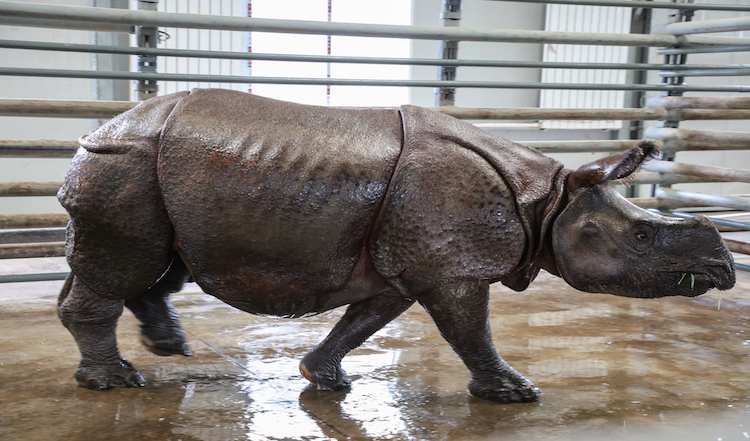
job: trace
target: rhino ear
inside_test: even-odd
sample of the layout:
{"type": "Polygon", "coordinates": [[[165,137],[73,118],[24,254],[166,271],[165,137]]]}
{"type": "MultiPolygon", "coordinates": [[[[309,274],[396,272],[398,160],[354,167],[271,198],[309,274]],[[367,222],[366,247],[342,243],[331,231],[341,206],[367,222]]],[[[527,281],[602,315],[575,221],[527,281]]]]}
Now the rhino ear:
{"type": "Polygon", "coordinates": [[[571,173],[569,178],[567,187],[569,192],[574,192],[581,188],[599,185],[612,180],[627,178],[638,169],[642,162],[651,157],[656,157],[660,151],[658,146],[652,141],[644,140],[629,150],[620,154],[601,159],[584,165],[571,173]]]}

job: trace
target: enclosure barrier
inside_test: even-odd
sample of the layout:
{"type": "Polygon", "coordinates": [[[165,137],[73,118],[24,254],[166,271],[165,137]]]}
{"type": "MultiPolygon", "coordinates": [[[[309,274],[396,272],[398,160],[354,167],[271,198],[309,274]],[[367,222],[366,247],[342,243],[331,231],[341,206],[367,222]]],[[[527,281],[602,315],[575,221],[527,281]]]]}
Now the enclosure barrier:
{"type": "MultiPolygon", "coordinates": [[[[0,1],[0,24],[6,24],[133,33],[136,26],[332,35],[462,41],[579,44],[648,47],[659,47],[659,54],[682,57],[689,53],[750,50],[749,39],[743,38],[691,36],[686,34],[731,30],[750,29],[748,19],[667,24],[656,28],[662,34],[599,34],[572,32],[530,31],[417,26],[372,25],[162,13],[153,11],[92,8],[0,1]]],[[[384,80],[353,80],[322,78],[279,78],[38,69],[0,68],[0,75],[17,76],[248,83],[399,86],[449,88],[503,88],[536,89],[656,91],[676,96],[688,91],[750,92],[750,85],[689,85],[682,82],[683,77],[749,75],[750,66],[625,63],[560,63],[448,59],[415,59],[317,56],[101,46],[0,40],[1,48],[158,56],[338,63],[534,68],[654,70],[666,81],[661,84],[583,84],[531,82],[384,80]]],[[[651,98],[644,109],[471,109],[448,106],[433,109],[458,118],[473,120],[579,120],[666,121],[750,119],[750,98],[689,98],[670,96],[651,98]]],[[[750,207],[745,197],[708,195],[671,189],[670,185],[683,182],[748,181],[748,171],[689,166],[674,163],[651,161],[635,182],[661,185],[652,198],[631,199],[642,206],[662,209],[698,205],[719,205],[725,207],[750,207]]],[[[0,258],[63,254],[65,215],[53,217],[0,217],[0,258]]],[[[1,99],[0,115],[106,119],[132,108],[136,103],[1,99]]],[[[689,150],[747,150],[750,146],[749,134],[683,130],[673,127],[651,128],[645,135],[656,140],[667,153],[689,150]]],[[[76,141],[0,141],[0,156],[70,157],[78,149],[76,141]]],[[[750,11],[750,6],[610,0],[519,0],[528,2],[696,10],[750,11]]],[[[616,152],[632,146],[634,140],[606,141],[541,141],[525,143],[544,152],[616,152]]],[[[14,183],[0,185],[0,196],[53,196],[62,183],[14,183]]],[[[65,273],[25,276],[38,281],[65,277],[65,273]]],[[[734,251],[747,252],[748,245],[730,244],[734,251]]],[[[0,282],[21,280],[0,276],[0,282]]],[[[721,219],[712,219],[719,226],[721,219]]]]}

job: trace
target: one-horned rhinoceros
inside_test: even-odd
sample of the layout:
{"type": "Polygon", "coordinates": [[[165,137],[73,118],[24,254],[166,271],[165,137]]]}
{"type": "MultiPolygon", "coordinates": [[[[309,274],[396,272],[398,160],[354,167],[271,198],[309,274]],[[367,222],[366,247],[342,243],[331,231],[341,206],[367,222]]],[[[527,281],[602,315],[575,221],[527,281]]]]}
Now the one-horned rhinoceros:
{"type": "Polygon", "coordinates": [[[712,288],[729,289],[735,281],[733,261],[719,234],[707,219],[674,220],[634,207],[605,183],[629,176],[657,147],[645,140],[624,153],[601,159],[573,171],[530,148],[499,138],[454,118],[414,106],[391,109],[341,109],[299,105],[232,91],[199,89],[148,100],[83,137],[58,198],[70,215],[66,253],[72,272],[60,297],[59,316],[76,340],[83,358],[74,377],[81,386],[96,389],[145,386],[145,380],[119,353],[115,339],[115,327],[124,305],[141,321],[142,342],[159,355],[189,354],[177,317],[167,298],[190,276],[206,292],[239,309],[256,314],[299,317],[350,305],[328,336],[301,360],[301,374],[322,389],[341,389],[351,383],[341,367],[342,357],[416,302],[422,305],[471,372],[469,392],[477,397],[504,402],[534,401],[540,390],[500,358],[493,344],[488,323],[488,287],[498,281],[516,290],[524,290],[542,268],[581,290],[637,297],[696,296],[712,288]]]}

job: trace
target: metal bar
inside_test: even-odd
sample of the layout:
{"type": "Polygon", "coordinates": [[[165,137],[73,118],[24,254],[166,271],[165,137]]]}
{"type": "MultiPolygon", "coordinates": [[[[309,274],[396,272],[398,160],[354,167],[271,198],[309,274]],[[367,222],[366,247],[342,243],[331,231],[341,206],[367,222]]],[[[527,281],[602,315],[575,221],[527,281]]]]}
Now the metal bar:
{"type": "Polygon", "coordinates": [[[49,242],[58,242],[65,241],[65,227],[51,227],[49,228],[34,228],[12,229],[0,229],[0,244],[15,244],[26,243],[49,242]]]}
{"type": "MultiPolygon", "coordinates": [[[[662,109],[658,108],[632,109],[551,109],[529,108],[479,108],[444,107],[431,109],[462,119],[487,120],[500,120],[504,119],[521,120],[565,119],[598,120],[727,120],[750,119],[750,110],[712,109],[662,109]]],[[[0,99],[0,116],[23,116],[77,118],[109,118],[131,109],[139,103],[136,102],[110,101],[74,101],[23,99],[0,99]]],[[[72,150],[74,143],[70,142],[70,147],[72,150]]]]}
{"type": "MultiPolygon", "coordinates": [[[[623,151],[632,147],[634,142],[630,140],[579,140],[575,141],[526,141],[522,143],[545,153],[572,153],[605,152],[613,153],[623,151]]],[[[0,140],[0,157],[7,156],[65,157],[69,157],[76,153],[76,148],[31,150],[26,153],[22,147],[5,151],[0,140]]],[[[668,141],[662,145],[662,150],[678,149],[683,150],[723,150],[746,149],[748,147],[720,144],[716,145],[708,144],[704,142],[679,144],[679,148],[676,148],[668,141]]],[[[557,117],[550,112],[545,115],[545,119],[553,119],[557,117]]],[[[517,119],[518,114],[510,112],[508,119],[517,119]]],[[[28,141],[33,145],[36,141],[28,141]]],[[[451,112],[441,112],[449,114],[451,112]]]]}
{"type": "Polygon", "coordinates": [[[724,241],[731,252],[742,254],[750,254],[750,243],[724,238],[724,241]]]}
{"type": "Polygon", "coordinates": [[[644,198],[628,198],[628,201],[639,207],[646,209],[660,209],[662,208],[675,209],[684,207],[688,205],[678,201],[669,200],[661,199],[654,197],[648,197],[644,198]]]}
{"type": "Polygon", "coordinates": [[[699,141],[690,141],[668,140],[662,142],[662,151],[667,152],[692,151],[739,151],[748,150],[747,145],[720,141],[713,141],[709,142],[699,141]]]}
{"type": "Polygon", "coordinates": [[[680,97],[654,96],[646,98],[646,107],[651,108],[682,109],[750,109],[750,97],[680,97]]]}
{"type": "Polygon", "coordinates": [[[620,183],[624,185],[671,185],[683,183],[721,182],[721,180],[710,178],[703,178],[691,176],[687,176],[678,174],[665,174],[649,172],[639,172],[632,181],[620,183]]]}
{"type": "Polygon", "coordinates": [[[101,118],[109,118],[131,109],[136,106],[138,102],[70,100],[72,101],[56,100],[16,99],[0,99],[0,116],[20,116],[53,117],[88,118],[96,119],[101,118]]]}
{"type": "Polygon", "coordinates": [[[62,183],[56,182],[18,182],[14,183],[0,183],[0,196],[14,196],[18,197],[35,196],[55,196],[62,185],[62,183]]]}
{"type": "Polygon", "coordinates": [[[739,52],[750,51],[750,45],[719,45],[715,46],[688,47],[674,48],[668,48],[656,50],[659,55],[681,55],[686,54],[709,53],[739,52]]]}
{"type": "Polygon", "coordinates": [[[677,190],[666,187],[660,187],[656,189],[655,195],[657,198],[675,200],[680,202],[702,206],[715,206],[743,210],[750,210],[750,199],[732,196],[717,195],[681,190],[677,190]]]}
{"type": "Polygon", "coordinates": [[[286,20],[160,12],[154,11],[112,9],[0,1],[0,17],[31,19],[57,20],[66,24],[70,22],[122,24],[144,26],[262,32],[396,38],[460,41],[547,43],[667,47],[678,45],[696,45],[741,44],[745,39],[713,37],[683,37],[679,39],[670,35],[656,35],[556,32],[529,30],[474,29],[460,27],[416,26],[286,20]]]}
{"type": "Polygon", "coordinates": [[[134,33],[134,26],[128,25],[102,24],[93,22],[89,23],[73,22],[69,22],[58,20],[32,19],[17,17],[0,17],[0,25],[9,26],[17,26],[45,28],[66,29],[91,31],[106,32],[113,32],[130,34],[134,33]]]}
{"type": "Polygon", "coordinates": [[[0,215],[0,228],[10,229],[25,228],[36,228],[59,227],[65,226],[68,222],[69,218],[67,214],[38,214],[36,215],[0,215]]]}
{"type": "Polygon", "coordinates": [[[714,92],[750,92],[750,85],[683,85],[599,84],[577,83],[504,82],[482,81],[441,81],[419,80],[334,79],[326,78],[295,78],[206,75],[151,73],[116,72],[76,70],[14,68],[0,67],[0,76],[52,77],[99,79],[111,79],[173,81],[216,82],[221,83],[305,85],[395,86],[412,87],[457,87],[480,88],[535,89],[586,90],[629,90],[681,92],[693,91],[714,92]]]}
{"type": "Polygon", "coordinates": [[[691,65],[677,66],[666,64],[628,63],[596,63],[550,62],[492,60],[479,60],[411,58],[363,57],[320,55],[272,54],[267,53],[193,50],[158,48],[147,48],[82,44],[0,40],[0,48],[73,52],[163,56],[195,58],[276,61],[367,64],[450,66],[532,68],[599,69],[614,70],[653,70],[676,69],[725,69],[728,65],[691,65]]]}
{"type": "Polygon", "coordinates": [[[642,166],[642,170],[658,173],[667,173],[713,179],[718,181],[727,182],[745,182],[750,183],[750,170],[734,169],[722,167],[706,166],[702,166],[664,161],[659,161],[653,160],[645,162],[642,166]]]}
{"type": "Polygon", "coordinates": [[[649,110],[663,110],[661,109],[559,109],[537,108],[473,108],[451,107],[440,107],[431,109],[460,119],[483,120],[506,119],[531,120],[559,119],[568,120],[631,120],[650,119],[659,120],[665,116],[667,112],[653,112],[649,110]]]}
{"type": "MultiPolygon", "coordinates": [[[[708,217],[715,225],[719,226],[728,227],[737,230],[745,230],[750,231],[750,224],[748,223],[727,220],[710,216],[708,217]]],[[[653,210],[661,213],[667,215],[675,217],[684,218],[692,218],[698,216],[694,214],[683,212],[667,210],[653,210]]]]}
{"type": "Polygon", "coordinates": [[[750,30],[750,17],[734,17],[734,18],[694,21],[690,21],[675,23],[670,23],[652,26],[652,31],[654,34],[681,35],[701,33],[732,32],[739,31],[750,30]]]}
{"type": "MultiPolygon", "coordinates": [[[[511,0],[513,1],[527,3],[542,3],[597,6],[620,7],[667,9],[702,10],[729,11],[735,11],[739,12],[746,11],[750,11],[750,7],[739,5],[714,4],[698,3],[676,3],[627,0],[533,0],[511,0]]],[[[502,2],[508,0],[498,0],[502,2]]]]}
{"type": "Polygon", "coordinates": [[[0,244],[0,259],[17,258],[46,257],[60,257],[65,255],[65,242],[44,242],[46,243],[22,244],[0,244]]]}
{"type": "Polygon", "coordinates": [[[750,75],[750,67],[739,68],[713,69],[709,70],[701,69],[688,69],[682,70],[660,71],[657,74],[662,77],[681,77],[714,76],[743,76],[750,75]]]}
{"type": "MultiPolygon", "coordinates": [[[[646,130],[645,135],[647,138],[665,141],[677,141],[719,143],[726,145],[740,146],[746,148],[750,148],[750,133],[746,132],[714,131],[668,128],[651,127],[646,130]]],[[[734,110],[740,112],[744,112],[744,110],[734,110]]]]}
{"type": "Polygon", "coordinates": [[[4,141],[0,140],[0,157],[23,157],[68,158],[74,155],[79,146],[78,142],[72,141],[39,140],[33,141],[28,140],[24,141],[4,141]]]}
{"type": "Polygon", "coordinates": [[[34,282],[39,281],[55,281],[68,279],[69,272],[56,272],[54,273],[19,274],[0,275],[0,283],[34,282]]]}

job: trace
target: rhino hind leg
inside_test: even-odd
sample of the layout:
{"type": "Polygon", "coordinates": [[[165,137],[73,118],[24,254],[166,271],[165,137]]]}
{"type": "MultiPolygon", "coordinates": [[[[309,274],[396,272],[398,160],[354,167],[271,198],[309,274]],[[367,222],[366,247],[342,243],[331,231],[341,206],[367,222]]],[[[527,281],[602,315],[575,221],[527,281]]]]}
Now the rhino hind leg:
{"type": "Polygon", "coordinates": [[[150,352],[160,356],[181,355],[188,356],[192,355],[184,335],[176,312],[168,298],[169,294],[175,293],[181,290],[189,275],[189,271],[180,257],[175,255],[172,263],[167,271],[160,280],[141,295],[126,300],[125,305],[136,317],[140,321],[141,341],[150,352]]]}
{"type": "Polygon", "coordinates": [[[432,317],[442,335],[460,357],[472,375],[468,390],[475,397],[504,403],[537,401],[541,394],[540,390],[503,360],[497,352],[493,343],[488,320],[489,286],[485,281],[449,284],[433,290],[418,298],[420,303],[432,317]]]}
{"type": "Polygon", "coordinates": [[[63,289],[58,306],[58,314],[63,324],[74,337],[81,353],[81,361],[74,377],[79,386],[97,390],[105,390],[117,387],[143,387],[148,383],[129,362],[121,357],[116,342],[116,326],[123,309],[123,301],[100,296],[76,277],[71,276],[63,289]]]}
{"type": "Polygon", "coordinates": [[[352,382],[341,367],[341,361],[346,354],[360,345],[368,338],[411,306],[415,300],[406,299],[394,290],[383,293],[363,301],[349,305],[344,315],[331,331],[327,337],[304,357],[300,364],[300,371],[305,378],[322,390],[339,390],[348,388],[352,382]]]}

